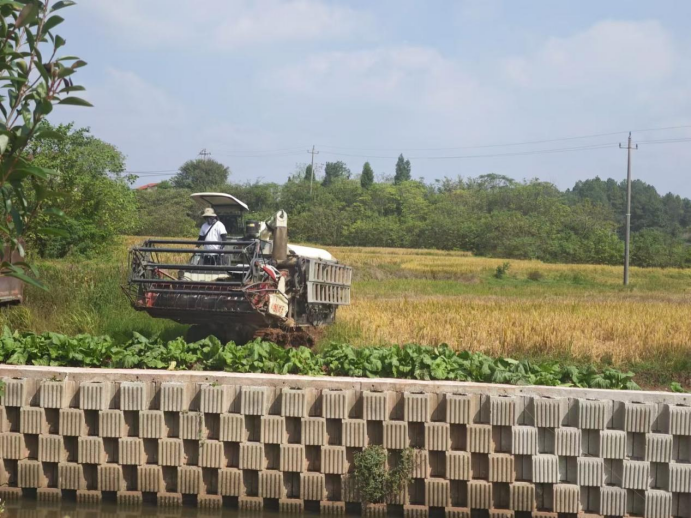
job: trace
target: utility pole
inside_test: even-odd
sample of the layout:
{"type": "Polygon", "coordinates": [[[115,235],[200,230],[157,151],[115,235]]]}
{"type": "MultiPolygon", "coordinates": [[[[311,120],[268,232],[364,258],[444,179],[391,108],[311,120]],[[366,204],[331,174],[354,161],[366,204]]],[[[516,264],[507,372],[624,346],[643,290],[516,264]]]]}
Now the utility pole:
{"type": "Polygon", "coordinates": [[[307,150],[307,153],[309,153],[312,155],[311,164],[310,188],[310,197],[312,194],[312,190],[313,180],[315,175],[314,166],[314,158],[315,154],[319,154],[319,152],[315,151],[315,147],[313,144],[312,150],[307,150]]]}
{"type": "Polygon", "coordinates": [[[629,285],[629,266],[630,244],[630,230],[631,208],[631,187],[632,183],[631,172],[631,151],[639,148],[638,145],[632,146],[632,141],[631,132],[629,132],[628,141],[626,148],[623,147],[621,143],[619,145],[620,149],[627,149],[627,195],[626,218],[625,241],[624,274],[623,285],[629,285]]]}
{"type": "Polygon", "coordinates": [[[205,147],[199,154],[202,158],[202,160],[206,161],[211,154],[211,152],[208,152],[205,147]]]}

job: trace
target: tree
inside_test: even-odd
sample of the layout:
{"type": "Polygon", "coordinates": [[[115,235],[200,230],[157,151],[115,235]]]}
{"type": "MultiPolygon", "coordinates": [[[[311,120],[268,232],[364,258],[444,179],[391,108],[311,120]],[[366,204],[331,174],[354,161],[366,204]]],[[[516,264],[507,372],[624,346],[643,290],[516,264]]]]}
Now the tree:
{"type": "Polygon", "coordinates": [[[397,161],[395,170],[394,183],[398,184],[402,183],[406,181],[410,181],[412,177],[411,164],[409,160],[404,159],[403,154],[400,154],[397,161]]]}
{"type": "Polygon", "coordinates": [[[36,165],[52,170],[56,173],[48,178],[46,186],[51,193],[43,205],[54,213],[58,211],[64,215],[61,220],[56,220],[53,214],[44,214],[37,219],[47,226],[61,228],[67,231],[64,236],[46,236],[39,232],[30,236],[32,244],[42,256],[61,257],[70,252],[89,253],[112,243],[116,235],[133,231],[136,226],[136,207],[134,194],[129,187],[135,177],[123,176],[125,161],[123,154],[115,147],[91,135],[88,128],[74,129],[72,124],[52,126],[45,120],[40,125],[39,130],[51,136],[32,143],[27,149],[36,165]]]}
{"type": "Polygon", "coordinates": [[[195,217],[199,212],[190,196],[190,190],[171,188],[151,190],[136,191],[136,197],[138,208],[137,220],[139,224],[137,231],[139,235],[163,237],[182,237],[195,238],[199,232],[196,226],[195,217]]]}
{"type": "Polygon", "coordinates": [[[26,147],[36,140],[52,137],[49,130],[39,128],[41,121],[52,111],[54,104],[91,106],[87,101],[69,94],[85,89],[73,83],[72,76],[85,62],[75,57],[58,58],[57,53],[66,43],[65,39],[54,33],[54,28],[64,21],[62,17],[52,13],[75,3],[67,1],[56,2],[51,8],[48,1],[26,0],[22,2],[0,2],[0,36],[3,42],[0,48],[0,69],[3,80],[0,89],[5,90],[0,97],[0,211],[0,233],[2,237],[0,276],[10,276],[41,286],[35,279],[35,270],[24,261],[14,265],[4,251],[18,250],[24,256],[21,240],[30,229],[42,235],[65,235],[55,228],[38,228],[37,222],[41,221],[46,201],[52,194],[47,187],[48,178],[55,173],[33,163],[30,155],[25,154],[26,147]]]}
{"type": "Polygon", "coordinates": [[[335,182],[338,179],[349,179],[351,175],[351,172],[344,162],[340,161],[335,162],[327,162],[325,166],[325,177],[322,183],[324,186],[328,186],[335,182]]]}
{"type": "Polygon", "coordinates": [[[313,169],[311,164],[308,164],[305,168],[304,180],[307,182],[313,181],[314,180],[313,175],[313,169]]]}
{"type": "Polygon", "coordinates": [[[367,189],[374,183],[374,173],[369,162],[365,162],[362,171],[360,179],[360,183],[362,188],[367,189]]]}
{"type": "Polygon", "coordinates": [[[189,189],[195,191],[206,191],[221,187],[227,182],[230,172],[228,167],[212,159],[194,159],[186,162],[181,166],[178,173],[173,177],[171,181],[174,187],[178,188],[189,189]]]}

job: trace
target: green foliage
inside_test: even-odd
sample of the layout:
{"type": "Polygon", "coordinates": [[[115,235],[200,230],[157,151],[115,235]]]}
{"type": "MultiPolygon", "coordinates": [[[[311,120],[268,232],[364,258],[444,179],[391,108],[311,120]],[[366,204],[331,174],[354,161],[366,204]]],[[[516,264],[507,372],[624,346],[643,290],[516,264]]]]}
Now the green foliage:
{"type": "Polygon", "coordinates": [[[391,469],[387,469],[387,450],[379,445],[371,445],[354,455],[354,475],[356,484],[362,504],[384,503],[387,499],[401,492],[412,476],[414,454],[412,449],[408,448],[400,452],[396,465],[391,469]]]}
{"type": "Polygon", "coordinates": [[[140,191],[136,191],[137,215],[138,228],[136,230],[137,235],[165,237],[180,237],[187,236],[191,238],[196,237],[198,230],[195,217],[197,212],[194,201],[190,197],[191,191],[185,189],[171,188],[158,188],[140,191]]]}
{"type": "Polygon", "coordinates": [[[510,264],[509,262],[505,262],[501,265],[497,267],[495,272],[494,277],[498,279],[502,279],[507,275],[510,268],[510,264]]]}
{"type": "Polygon", "coordinates": [[[305,347],[287,349],[272,343],[257,340],[239,347],[233,343],[223,344],[212,337],[189,344],[180,338],[165,342],[157,337],[149,339],[136,332],[128,342],[118,343],[107,336],[78,335],[71,337],[56,333],[42,334],[11,332],[6,326],[0,338],[0,362],[18,365],[35,365],[162,369],[172,367],[185,370],[208,370],[253,373],[292,374],[430,380],[467,381],[521,385],[571,386],[586,388],[637,389],[632,373],[609,368],[600,371],[592,367],[563,366],[554,361],[538,362],[505,358],[492,358],[480,353],[453,350],[445,345],[434,347],[416,345],[355,347],[341,343],[330,343],[319,354],[305,347]]]}
{"type": "Polygon", "coordinates": [[[216,189],[226,184],[230,171],[228,167],[212,159],[196,159],[185,162],[180,168],[178,173],[172,178],[171,182],[174,187],[190,190],[196,192],[208,191],[216,189]]]}
{"type": "MultiPolygon", "coordinates": [[[[6,1],[0,2],[0,36],[3,42],[0,52],[0,71],[3,79],[0,98],[0,210],[0,233],[2,237],[2,249],[17,250],[23,255],[21,240],[30,231],[45,235],[65,235],[64,230],[41,226],[44,222],[41,217],[46,211],[46,201],[53,195],[47,182],[55,172],[33,162],[33,157],[26,150],[32,142],[46,138],[60,138],[39,125],[57,104],[90,106],[89,102],[70,95],[85,88],[74,84],[72,77],[86,63],[73,56],[58,58],[57,53],[65,44],[65,39],[55,34],[54,29],[65,20],[51,12],[72,4],[67,2],[59,2],[51,9],[48,2],[26,0],[22,2],[6,1]]],[[[36,285],[34,268],[22,261],[12,264],[9,257],[2,256],[0,267],[0,276],[11,276],[36,285]]],[[[59,210],[54,210],[54,216],[60,216],[59,210]]]]}
{"type": "Polygon", "coordinates": [[[44,201],[43,208],[49,209],[36,219],[41,222],[40,227],[52,227],[65,229],[64,235],[56,236],[39,232],[30,234],[31,240],[30,245],[44,257],[61,257],[71,252],[88,254],[113,244],[115,236],[119,233],[129,233],[135,230],[136,220],[136,209],[134,193],[130,188],[132,178],[121,176],[125,168],[124,157],[115,147],[92,136],[87,128],[74,129],[72,124],[53,126],[44,120],[39,126],[38,131],[50,136],[31,143],[27,148],[27,152],[32,155],[34,164],[56,171],[45,183],[52,195],[44,201]],[[61,218],[56,218],[55,213],[61,214],[61,218]]]}
{"type": "Polygon", "coordinates": [[[412,180],[412,172],[411,165],[410,161],[404,158],[403,154],[400,154],[397,160],[395,169],[394,182],[396,184],[400,184],[404,182],[412,180]]]}
{"type": "Polygon", "coordinates": [[[680,393],[685,393],[687,392],[684,388],[680,383],[675,381],[675,382],[670,383],[670,384],[669,388],[671,392],[680,393]]]}
{"type": "Polygon", "coordinates": [[[374,182],[374,172],[369,162],[365,162],[362,171],[360,179],[360,184],[363,189],[368,189],[374,182]]]}
{"type": "Polygon", "coordinates": [[[344,179],[349,179],[351,175],[351,171],[350,170],[345,163],[341,161],[335,162],[326,162],[325,169],[325,176],[322,185],[326,187],[334,184],[337,180],[344,179]]]}
{"type": "Polygon", "coordinates": [[[544,278],[544,274],[538,270],[535,270],[528,272],[527,277],[529,280],[534,281],[536,282],[541,280],[544,278]]]}

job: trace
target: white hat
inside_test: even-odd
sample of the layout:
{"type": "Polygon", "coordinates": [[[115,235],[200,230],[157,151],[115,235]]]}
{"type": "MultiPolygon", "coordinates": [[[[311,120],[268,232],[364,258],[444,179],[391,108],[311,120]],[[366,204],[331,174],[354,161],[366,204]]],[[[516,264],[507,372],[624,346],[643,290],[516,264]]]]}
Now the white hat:
{"type": "Polygon", "coordinates": [[[205,208],[203,212],[202,217],[217,217],[213,209],[214,208],[208,207],[206,208],[205,208]]]}

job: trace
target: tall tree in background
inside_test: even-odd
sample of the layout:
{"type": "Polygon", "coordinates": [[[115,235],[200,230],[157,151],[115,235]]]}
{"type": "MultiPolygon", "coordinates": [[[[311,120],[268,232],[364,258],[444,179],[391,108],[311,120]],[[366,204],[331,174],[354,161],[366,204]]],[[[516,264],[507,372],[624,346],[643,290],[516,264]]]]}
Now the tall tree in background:
{"type": "Polygon", "coordinates": [[[340,161],[335,162],[327,162],[325,166],[325,177],[322,183],[324,187],[332,184],[339,179],[349,179],[351,175],[351,172],[344,162],[340,161]]]}
{"type": "Polygon", "coordinates": [[[48,179],[54,172],[32,163],[32,157],[24,152],[31,142],[47,138],[60,138],[46,129],[40,129],[39,124],[52,110],[55,104],[91,106],[88,102],[70,93],[85,89],[73,83],[74,71],[87,64],[73,56],[59,59],[57,54],[67,41],[53,30],[65,20],[54,12],[75,4],[71,1],[58,1],[52,7],[49,1],[25,0],[21,2],[0,1],[0,37],[2,41],[0,48],[0,68],[2,79],[0,102],[0,215],[0,234],[2,238],[0,276],[10,276],[40,286],[35,277],[35,271],[24,261],[13,263],[10,256],[5,255],[5,250],[17,250],[24,256],[21,241],[30,229],[43,235],[64,235],[64,231],[52,228],[37,228],[47,199],[53,194],[47,186],[48,179]]]}
{"type": "Polygon", "coordinates": [[[186,162],[180,167],[179,171],[172,179],[172,183],[174,187],[188,189],[195,191],[205,191],[221,187],[227,183],[230,172],[228,167],[212,159],[194,159],[186,162]]]}
{"type": "Polygon", "coordinates": [[[360,179],[360,183],[362,188],[367,189],[374,183],[374,172],[369,162],[365,162],[362,171],[360,179]]]}
{"type": "Polygon", "coordinates": [[[400,184],[406,181],[410,181],[412,177],[411,174],[411,165],[410,161],[404,158],[403,154],[400,154],[397,161],[395,170],[394,183],[396,184],[400,184]]]}
{"type": "Polygon", "coordinates": [[[313,181],[313,172],[312,165],[308,164],[305,169],[304,181],[308,182],[313,181]]]}

